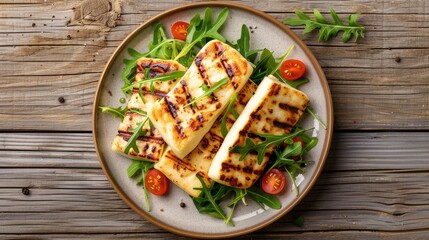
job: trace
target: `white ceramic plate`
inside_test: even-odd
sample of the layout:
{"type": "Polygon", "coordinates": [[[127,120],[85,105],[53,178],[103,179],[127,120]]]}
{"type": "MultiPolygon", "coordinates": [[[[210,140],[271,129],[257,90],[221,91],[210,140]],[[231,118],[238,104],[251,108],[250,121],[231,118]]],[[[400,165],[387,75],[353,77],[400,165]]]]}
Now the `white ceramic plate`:
{"type": "Polygon", "coordinates": [[[328,85],[324,75],[317,61],[303,42],[288,28],[270,16],[264,13],[249,7],[230,3],[217,2],[213,3],[196,3],[176,8],[165,12],[149,20],[129,35],[121,44],[111,57],[101,77],[95,98],[93,116],[93,129],[95,145],[100,162],[105,173],[114,188],[125,202],[138,213],[150,221],[159,226],[175,233],[192,237],[209,238],[225,238],[245,234],[268,225],[282,216],[293,208],[310,190],[321,171],[329,149],[332,134],[333,122],[333,114],[331,97],[328,85]],[[123,67],[123,58],[130,58],[126,48],[131,47],[140,51],[147,51],[147,45],[152,38],[154,23],[160,21],[168,31],[172,24],[177,21],[188,21],[197,13],[203,14],[205,7],[211,7],[215,17],[223,7],[229,7],[229,16],[221,32],[227,39],[234,41],[239,38],[242,23],[253,27],[251,35],[251,49],[260,49],[265,47],[275,52],[275,56],[281,56],[292,44],[296,46],[289,58],[301,59],[307,65],[307,76],[311,82],[299,88],[310,97],[310,104],[327,126],[327,131],[309,116],[304,119],[303,124],[307,127],[316,127],[312,134],[318,136],[319,143],[306,158],[316,161],[314,165],[307,167],[305,174],[299,177],[300,196],[296,197],[289,180],[286,192],[279,196],[283,206],[280,210],[264,209],[248,200],[249,206],[238,205],[234,214],[234,227],[225,225],[222,220],[198,213],[190,197],[180,189],[172,184],[167,195],[162,197],[150,196],[152,211],[147,213],[142,187],[136,185],[135,180],[127,178],[126,170],[131,161],[111,150],[111,143],[117,132],[119,121],[108,114],[101,113],[97,106],[117,106],[122,96],[120,74],[123,67]],[[179,207],[180,202],[185,202],[186,208],[179,207]]]}

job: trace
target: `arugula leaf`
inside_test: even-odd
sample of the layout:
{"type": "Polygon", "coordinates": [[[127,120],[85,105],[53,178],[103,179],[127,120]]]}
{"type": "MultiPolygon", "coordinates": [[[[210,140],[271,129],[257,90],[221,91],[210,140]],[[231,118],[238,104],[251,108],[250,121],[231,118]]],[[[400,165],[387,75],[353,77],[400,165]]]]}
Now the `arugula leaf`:
{"type": "Polygon", "coordinates": [[[287,168],[285,168],[285,169],[292,181],[295,191],[296,196],[300,195],[299,194],[299,190],[298,187],[296,183],[295,171],[291,171],[287,168]]]}
{"type": "Polygon", "coordinates": [[[294,88],[298,88],[301,85],[305,84],[309,82],[309,79],[305,77],[302,77],[302,78],[292,81],[285,80],[286,83],[290,86],[294,88]]]}
{"type": "Polygon", "coordinates": [[[293,26],[306,25],[303,34],[308,33],[316,29],[319,29],[319,37],[318,41],[327,41],[331,38],[337,36],[339,31],[343,31],[342,40],[344,42],[348,42],[353,35],[356,42],[359,37],[364,37],[365,27],[357,23],[360,14],[356,13],[349,16],[348,21],[348,25],[344,25],[337,14],[334,9],[330,9],[330,13],[332,18],[335,22],[330,22],[321,14],[319,10],[314,9],[313,14],[315,18],[311,19],[308,15],[297,9],[295,12],[298,18],[287,18],[282,22],[287,25],[293,26]]]}
{"type": "Polygon", "coordinates": [[[195,103],[203,98],[210,96],[212,94],[218,89],[222,86],[228,83],[229,81],[229,79],[228,78],[224,78],[218,81],[211,87],[205,90],[204,89],[206,88],[202,87],[202,88],[204,92],[203,94],[191,100],[188,104],[184,105],[184,107],[195,104],[195,103]]]}
{"type": "Polygon", "coordinates": [[[146,134],[146,132],[143,128],[143,127],[145,124],[149,119],[150,118],[146,118],[145,120],[137,124],[137,127],[129,131],[133,132],[133,134],[129,139],[124,149],[124,153],[127,154],[131,148],[135,151],[133,152],[139,153],[139,150],[136,142],[139,136],[146,134]]]}
{"type": "Polygon", "coordinates": [[[185,71],[175,71],[170,73],[158,76],[158,77],[146,79],[136,82],[133,83],[128,86],[122,88],[122,90],[126,92],[137,86],[139,86],[139,89],[145,83],[150,83],[160,81],[168,81],[177,79],[182,77],[185,73],[185,71]]]}
{"type": "Polygon", "coordinates": [[[255,186],[253,186],[247,190],[247,194],[250,198],[263,207],[263,205],[265,205],[273,209],[280,209],[281,207],[281,203],[277,198],[276,196],[266,193],[261,189],[255,186]]]}
{"type": "Polygon", "coordinates": [[[211,9],[206,9],[204,20],[201,21],[196,19],[200,15],[196,15],[191,21],[191,24],[188,29],[189,32],[187,37],[187,41],[185,45],[179,53],[173,60],[177,60],[185,56],[188,52],[192,50],[194,46],[207,38],[211,38],[221,40],[219,41],[225,42],[225,38],[217,31],[222,27],[228,16],[229,12],[228,8],[224,8],[219,14],[214,23],[212,25],[207,15],[211,16],[211,9]]]}
{"type": "Polygon", "coordinates": [[[259,84],[265,76],[267,76],[270,71],[272,70],[272,67],[270,67],[275,65],[275,60],[273,56],[273,53],[267,49],[263,49],[258,62],[256,64],[254,68],[254,70],[250,78],[257,84],[259,84]]]}
{"type": "Polygon", "coordinates": [[[195,205],[197,209],[200,213],[206,213],[212,216],[219,218],[224,219],[226,224],[233,224],[227,216],[219,204],[222,199],[231,191],[231,188],[221,184],[219,184],[213,181],[208,187],[203,179],[197,175],[197,177],[201,183],[202,188],[195,188],[196,190],[200,190],[201,192],[199,196],[195,198],[192,198],[195,205]]]}
{"type": "Polygon", "coordinates": [[[254,151],[258,153],[258,164],[262,164],[263,159],[268,148],[273,145],[277,147],[282,143],[287,140],[292,139],[299,134],[309,130],[299,130],[293,133],[281,135],[261,134],[256,134],[265,139],[263,142],[256,144],[249,138],[246,138],[244,146],[236,145],[229,151],[242,154],[241,155],[238,161],[242,161],[249,153],[254,151]]]}
{"type": "Polygon", "coordinates": [[[250,50],[250,34],[247,25],[243,24],[241,30],[241,35],[239,39],[237,41],[237,46],[238,50],[242,56],[249,60],[248,61],[252,63],[255,59],[258,53],[262,51],[262,49],[256,50],[250,50]]]}
{"type": "Polygon", "coordinates": [[[127,174],[129,178],[135,177],[138,172],[141,171],[141,175],[138,180],[136,184],[143,184],[144,195],[147,208],[147,211],[150,212],[151,210],[146,185],[144,184],[144,180],[147,173],[154,166],[154,162],[145,161],[137,160],[133,160],[132,162],[127,169],[127,174]]]}
{"type": "Polygon", "coordinates": [[[284,55],[280,58],[280,61],[276,62],[276,64],[270,73],[270,75],[272,75],[276,73],[279,69],[281,65],[290,54],[294,48],[294,45],[291,45],[284,55]]]}
{"type": "Polygon", "coordinates": [[[236,118],[234,119],[238,119],[239,115],[237,111],[234,108],[234,102],[236,101],[238,94],[236,93],[234,93],[230,99],[227,107],[221,119],[221,133],[223,137],[227,137],[226,136],[228,132],[227,125],[226,126],[227,117],[230,113],[236,118]]]}
{"type": "MultiPolygon", "coordinates": [[[[273,57],[273,53],[267,49],[263,49],[258,62],[256,64],[253,72],[251,78],[257,85],[262,81],[264,77],[269,75],[273,75],[281,81],[289,85],[293,85],[292,81],[288,81],[283,78],[279,72],[279,69],[284,60],[288,57],[294,48],[294,45],[291,45],[284,55],[277,59],[273,57]]],[[[296,86],[302,84],[306,81],[296,82],[296,86]]]]}
{"type": "Polygon", "coordinates": [[[127,111],[127,107],[125,105],[123,108],[120,106],[116,108],[111,107],[107,106],[103,107],[104,106],[99,106],[103,113],[111,113],[114,117],[119,118],[122,120],[124,118],[127,111]]]}

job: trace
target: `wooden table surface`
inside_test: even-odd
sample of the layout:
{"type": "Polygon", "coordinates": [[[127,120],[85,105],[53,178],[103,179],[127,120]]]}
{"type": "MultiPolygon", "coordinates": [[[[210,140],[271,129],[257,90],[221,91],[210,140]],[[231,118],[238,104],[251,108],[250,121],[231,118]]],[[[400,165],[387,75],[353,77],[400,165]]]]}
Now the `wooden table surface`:
{"type": "MultiPolygon", "coordinates": [[[[94,93],[101,73],[110,55],[127,35],[146,20],[165,10],[191,1],[110,0],[63,1],[55,0],[0,0],[0,239],[160,239],[181,238],[153,225],[128,208],[112,188],[101,169],[94,150],[91,131],[91,115],[94,93]],[[30,190],[29,196],[22,194],[26,187],[30,190]]],[[[243,0],[238,2],[265,11],[279,20],[292,16],[296,8],[309,12],[316,7],[326,14],[332,6],[344,20],[350,13],[359,12],[363,14],[359,22],[366,26],[366,37],[355,42],[342,43],[339,38],[326,42],[318,42],[316,34],[301,35],[302,27],[293,28],[314,53],[326,75],[332,92],[335,114],[334,138],[326,166],[317,183],[310,193],[297,208],[277,222],[243,238],[269,239],[429,239],[429,1],[423,0],[279,1],[266,1],[243,0]],[[301,228],[290,224],[293,216],[304,215],[305,225],[301,228]]]]}

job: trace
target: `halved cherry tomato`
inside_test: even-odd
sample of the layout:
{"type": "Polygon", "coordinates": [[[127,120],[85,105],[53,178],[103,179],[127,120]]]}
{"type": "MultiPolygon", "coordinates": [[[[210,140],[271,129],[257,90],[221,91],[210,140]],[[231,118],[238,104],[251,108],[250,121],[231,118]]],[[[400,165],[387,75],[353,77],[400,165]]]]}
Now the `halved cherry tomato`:
{"type": "Polygon", "coordinates": [[[186,22],[181,21],[177,21],[179,22],[176,22],[172,25],[171,30],[172,34],[175,39],[177,39],[181,40],[186,41],[187,33],[187,28],[188,28],[190,24],[186,22]]]}
{"type": "Polygon", "coordinates": [[[291,80],[292,81],[298,79],[304,75],[306,71],[306,69],[305,65],[302,61],[295,59],[291,59],[283,62],[281,66],[280,65],[280,70],[281,76],[287,80],[291,80]]]}
{"type": "Polygon", "coordinates": [[[145,177],[145,185],[150,192],[155,195],[163,195],[167,192],[168,188],[168,181],[166,177],[163,173],[156,169],[152,169],[147,172],[147,173],[145,177]]]}
{"type": "Polygon", "coordinates": [[[269,194],[275,195],[276,194],[280,194],[278,193],[282,192],[285,187],[286,180],[284,174],[279,170],[275,168],[273,168],[264,175],[261,182],[261,186],[263,191],[269,194]]]}

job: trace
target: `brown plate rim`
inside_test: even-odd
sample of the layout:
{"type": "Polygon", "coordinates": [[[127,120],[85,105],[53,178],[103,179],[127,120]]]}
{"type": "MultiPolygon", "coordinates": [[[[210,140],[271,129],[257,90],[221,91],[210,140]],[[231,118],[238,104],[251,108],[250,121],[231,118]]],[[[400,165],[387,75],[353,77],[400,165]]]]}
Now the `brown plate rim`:
{"type": "Polygon", "coordinates": [[[333,109],[331,93],[325,76],[318,62],[313,54],[300,38],[285,25],[266,13],[245,5],[235,3],[219,1],[220,2],[201,2],[182,5],[163,12],[153,17],[141,25],[127,36],[116,49],[109,60],[101,75],[96,91],[94,99],[92,122],[93,138],[97,156],[103,171],[113,188],[127,205],[140,215],[154,224],[164,229],[173,233],[189,237],[198,238],[228,238],[246,234],[260,229],[269,225],[293,209],[308,193],[314,185],[322,170],[328,154],[331,143],[333,131],[333,109]],[[292,203],[280,211],[267,221],[244,229],[226,233],[214,234],[209,234],[197,233],[176,228],[153,217],[140,208],[126,195],[107,169],[105,160],[99,149],[98,142],[96,138],[96,120],[99,113],[98,108],[98,104],[101,96],[100,91],[107,73],[121,50],[141,31],[148,26],[159,19],[169,15],[189,8],[208,7],[211,6],[234,8],[244,10],[260,16],[280,28],[290,36],[301,48],[309,59],[316,71],[319,77],[326,97],[325,98],[327,114],[327,127],[324,144],[322,151],[321,158],[316,167],[315,172],[311,177],[307,186],[292,203]]]}

